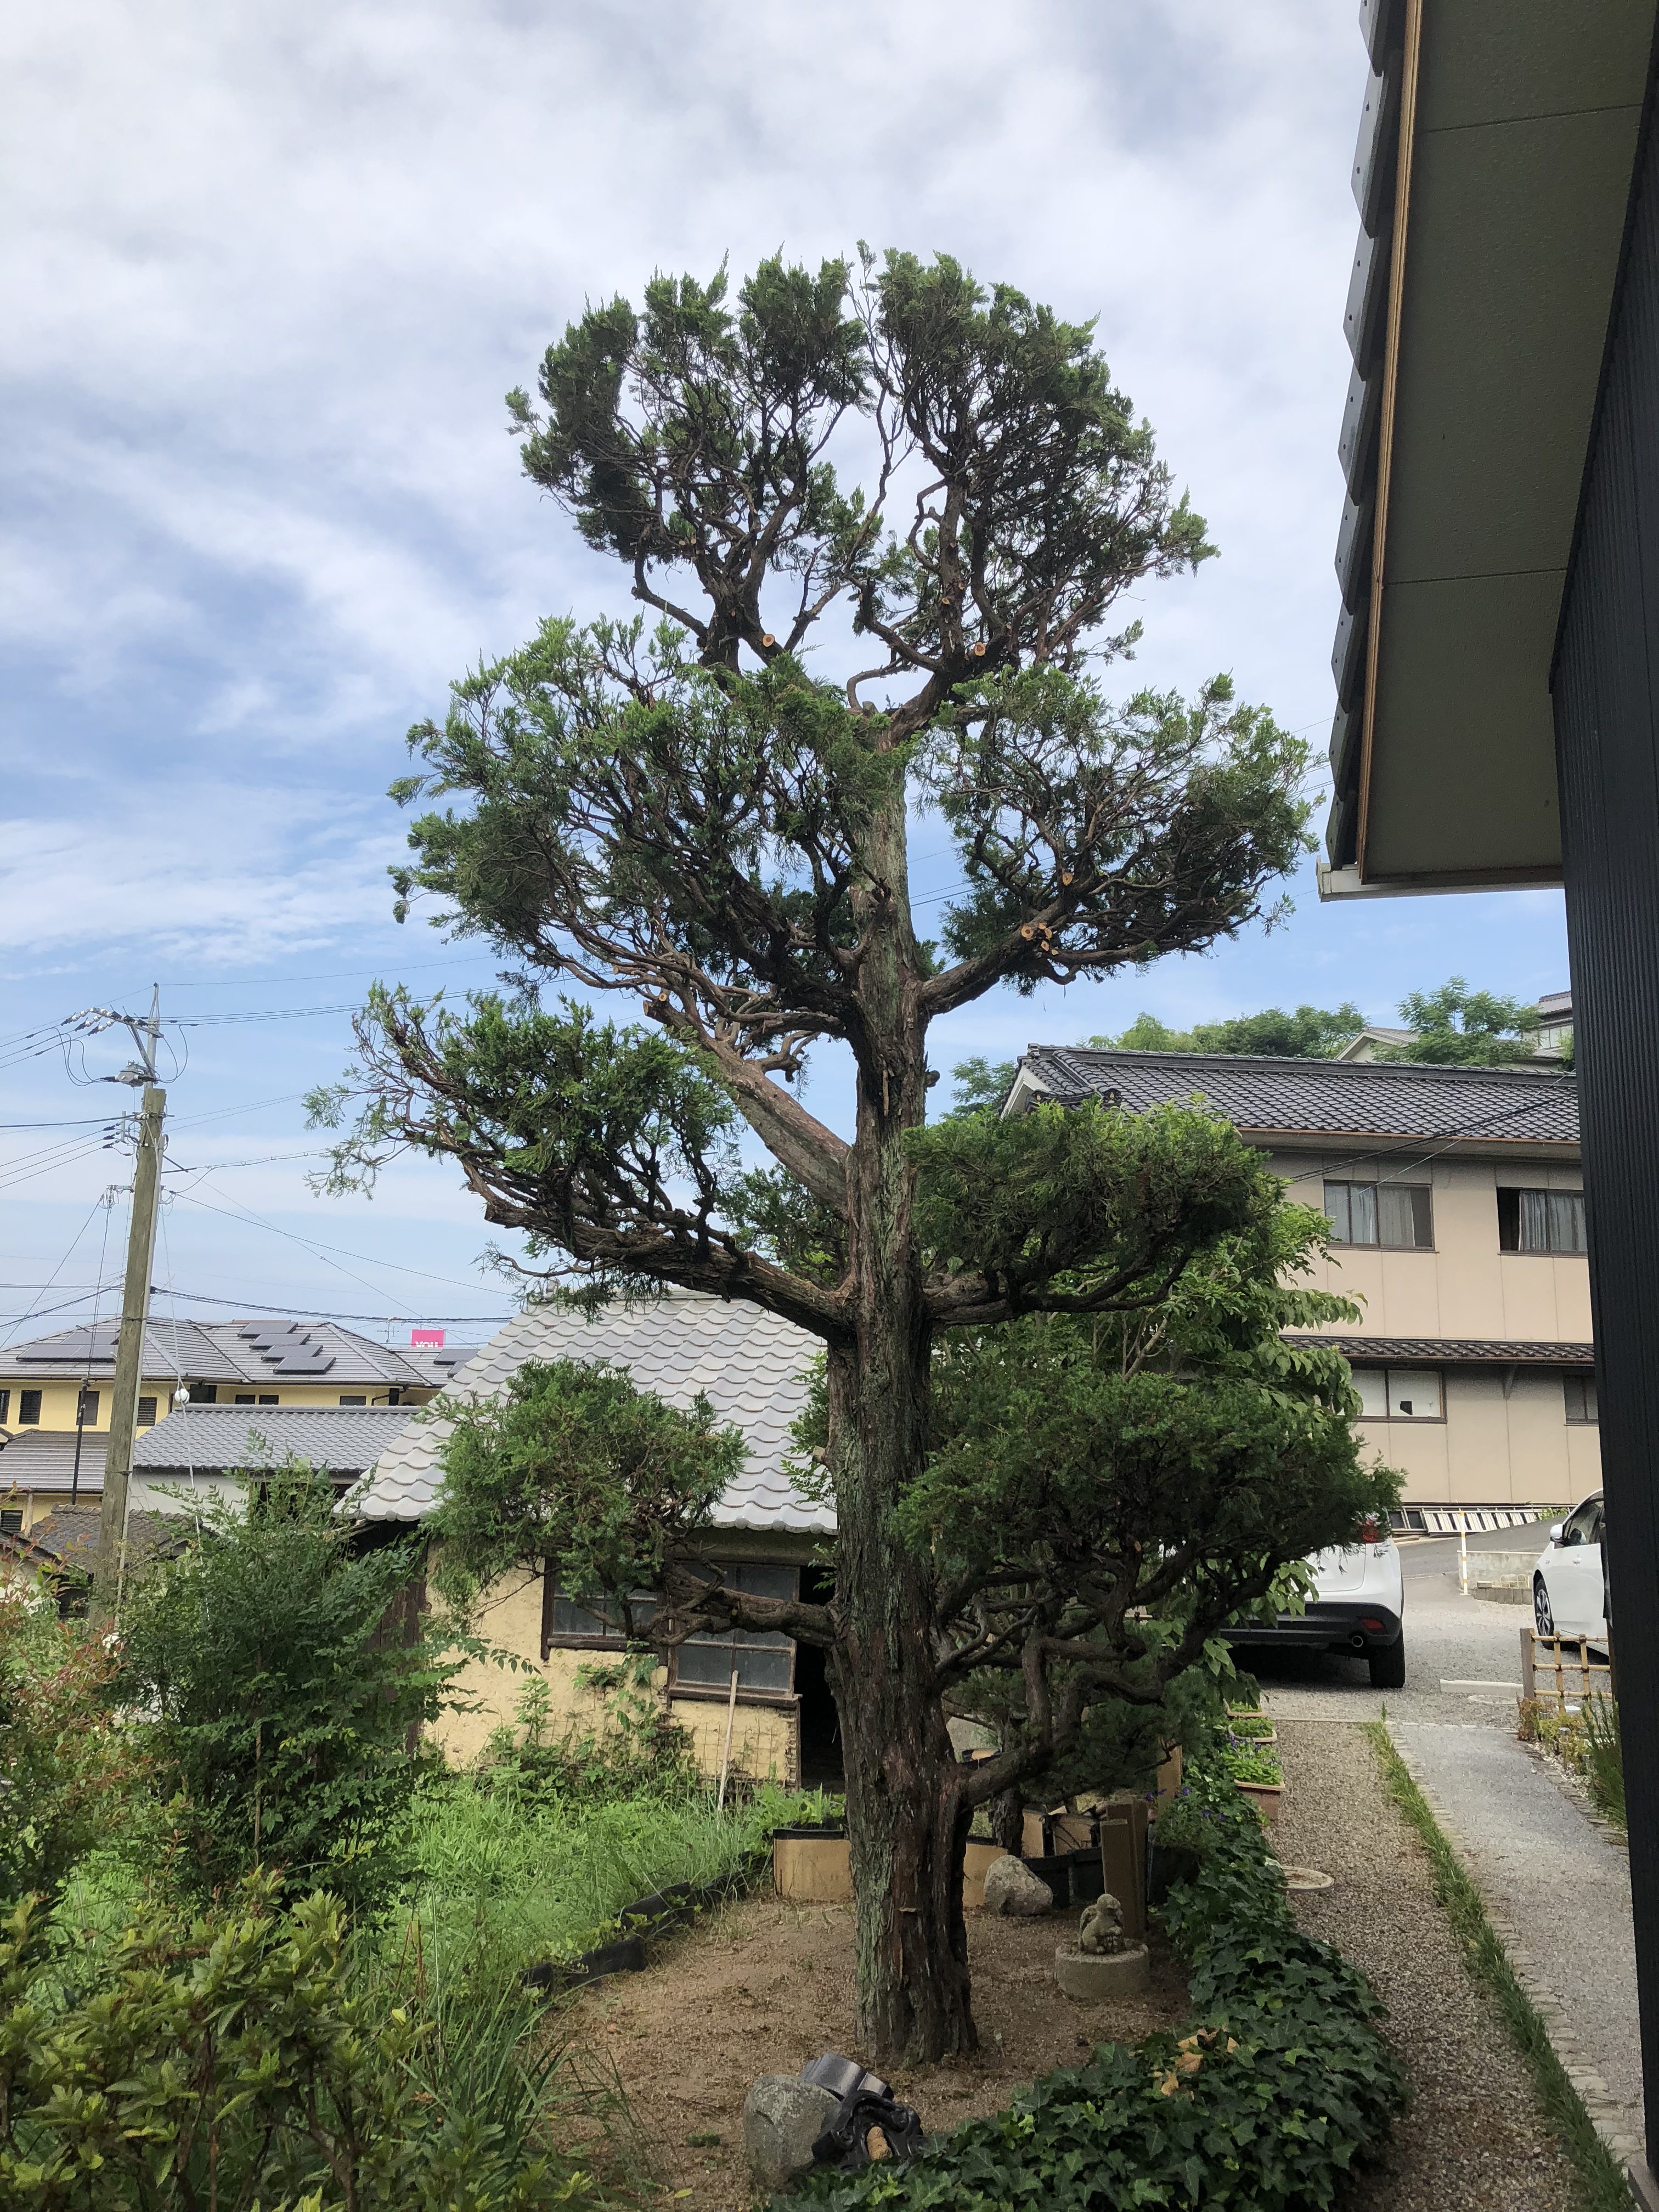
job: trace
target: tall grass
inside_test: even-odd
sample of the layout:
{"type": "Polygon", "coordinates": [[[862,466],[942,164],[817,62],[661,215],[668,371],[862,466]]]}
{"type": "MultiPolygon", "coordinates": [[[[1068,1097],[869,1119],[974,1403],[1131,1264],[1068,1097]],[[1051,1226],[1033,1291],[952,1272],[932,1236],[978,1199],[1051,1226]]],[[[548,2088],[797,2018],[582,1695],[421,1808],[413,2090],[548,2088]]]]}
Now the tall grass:
{"type": "Polygon", "coordinates": [[[642,1895],[680,1881],[700,1883],[736,1873],[763,1849],[773,1828],[787,1819],[822,1817],[823,1800],[765,1786],[742,1805],[716,1811],[711,1792],[569,1801],[519,1791],[509,1783],[462,1775],[441,1779],[425,1790],[416,1807],[414,1849],[419,1875],[393,1935],[398,1948],[417,1942],[438,1973],[453,1974],[469,1959],[474,1973],[515,1975],[530,1965],[570,1956],[603,1940],[623,1908],[642,1895]]]}

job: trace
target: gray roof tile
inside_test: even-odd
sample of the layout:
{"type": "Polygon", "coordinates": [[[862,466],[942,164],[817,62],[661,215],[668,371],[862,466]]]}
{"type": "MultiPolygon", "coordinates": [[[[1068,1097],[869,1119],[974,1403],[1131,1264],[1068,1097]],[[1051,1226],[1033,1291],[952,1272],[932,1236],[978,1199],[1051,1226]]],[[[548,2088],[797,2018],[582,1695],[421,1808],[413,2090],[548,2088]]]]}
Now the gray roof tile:
{"type": "Polygon", "coordinates": [[[1498,1340],[1417,1338],[1393,1339],[1358,1335],[1312,1335],[1287,1333],[1286,1341],[1297,1346],[1323,1346],[1340,1351],[1351,1362],[1371,1360],[1445,1365],[1522,1365],[1594,1368],[1594,1345],[1586,1341],[1498,1340]]]}
{"type": "Polygon", "coordinates": [[[149,1476],[194,1470],[197,1474],[279,1465],[289,1455],[337,1474],[358,1474],[368,1468],[415,1416],[408,1407],[265,1407],[187,1406],[175,1409],[138,1438],[134,1452],[134,1469],[149,1476]]]}
{"type": "MultiPolygon", "coordinates": [[[[751,1447],[743,1470],[714,1508],[717,1525],[762,1530],[826,1531],[834,1528],[833,1510],[800,1497],[785,1468],[792,1426],[805,1403],[807,1375],[818,1348],[815,1338],[752,1304],[676,1291],[657,1301],[612,1306],[591,1319],[564,1309],[538,1309],[516,1316],[457,1375],[455,1394],[480,1398],[498,1394],[523,1361],[573,1358],[627,1369],[635,1386],[683,1408],[704,1394],[721,1418],[741,1429],[751,1447]]],[[[414,1522],[429,1510],[442,1477],[437,1457],[450,1424],[418,1413],[385,1451],[349,1502],[367,1519],[414,1522]]]]}
{"type": "Polygon", "coordinates": [[[1214,1110],[1251,1135],[1457,1139],[1481,1144],[1578,1145],[1579,1133],[1575,1078],[1569,1073],[1528,1068],[1495,1069],[1032,1045],[1019,1064],[1050,1100],[1069,1106],[1115,1090],[1132,1111],[1200,1096],[1214,1110]]]}
{"type": "MultiPolygon", "coordinates": [[[[388,1347],[331,1322],[280,1319],[220,1322],[153,1320],[147,1326],[143,1372],[145,1379],[176,1375],[192,1381],[264,1383],[324,1380],[338,1384],[443,1387],[469,1355],[466,1347],[388,1347]]],[[[107,1380],[112,1372],[118,1322],[112,1321],[82,1325],[0,1352],[0,1380],[60,1375],[68,1381],[89,1369],[94,1379],[107,1380]]]]}

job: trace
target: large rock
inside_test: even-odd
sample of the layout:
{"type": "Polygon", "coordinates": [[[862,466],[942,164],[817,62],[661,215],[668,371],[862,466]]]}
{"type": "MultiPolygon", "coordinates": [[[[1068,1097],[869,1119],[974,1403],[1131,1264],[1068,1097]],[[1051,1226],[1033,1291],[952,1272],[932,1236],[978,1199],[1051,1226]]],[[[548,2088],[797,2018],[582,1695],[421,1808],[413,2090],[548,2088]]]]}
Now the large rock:
{"type": "Polygon", "coordinates": [[[751,2082],[742,2108],[742,2125],[745,2148],[757,2180],[768,2188],[775,2188],[811,2164],[811,2145],[839,2109],[840,2100],[828,2090],[793,2075],[763,2075],[751,2082]]]}
{"type": "Polygon", "coordinates": [[[1017,1857],[1007,1853],[993,1862],[984,1875],[984,1907],[989,1912],[1012,1917],[1037,1917],[1053,1911],[1054,1893],[1017,1857]]]}

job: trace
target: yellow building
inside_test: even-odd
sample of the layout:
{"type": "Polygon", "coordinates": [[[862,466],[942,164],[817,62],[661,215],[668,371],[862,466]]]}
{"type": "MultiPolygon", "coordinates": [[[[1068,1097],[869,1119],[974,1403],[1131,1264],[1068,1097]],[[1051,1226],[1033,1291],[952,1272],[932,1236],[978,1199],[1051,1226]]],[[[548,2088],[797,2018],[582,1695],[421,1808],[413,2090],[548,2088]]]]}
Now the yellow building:
{"type": "MultiPolygon", "coordinates": [[[[146,1334],[137,1413],[141,1437],[176,1406],[265,1408],[416,1407],[443,1388],[467,1352],[436,1343],[386,1346],[331,1322],[281,1319],[218,1322],[151,1322],[146,1334]]],[[[0,1352],[0,1486],[6,1525],[25,1531],[56,1507],[100,1498],[117,1332],[114,1322],[79,1327],[0,1352]]]]}
{"type": "Polygon", "coordinates": [[[1407,1477],[1402,1525],[1423,1530],[1450,1527],[1455,1509],[1471,1509],[1480,1525],[1501,1525],[1532,1510],[1568,1507],[1599,1485],[1601,1463],[1576,1083],[1572,1074],[1533,1063],[1504,1069],[1033,1047],[1023,1059],[1004,1111],[1115,1095],[1131,1109],[1200,1096],[1264,1152],[1295,1200],[1326,1211],[1333,1224],[1333,1251],[1314,1283],[1360,1301],[1364,1318],[1328,1332],[1352,1361],[1364,1433],[1407,1477]]]}
{"type": "MultiPolygon", "coordinates": [[[[817,1341],[757,1306],[673,1291],[650,1303],[606,1308],[590,1321],[577,1312],[543,1309],[516,1316],[455,1376],[456,1393],[483,1399],[499,1395],[526,1360],[604,1362],[629,1371],[635,1386],[688,1409],[700,1394],[749,1441],[744,1468],[716,1505],[708,1556],[757,1595],[813,1598],[819,1593],[823,1547],[835,1527],[830,1507],[799,1495],[788,1472],[792,1426],[804,1407],[817,1341]]],[[[836,1718],[821,1653],[782,1636],[739,1632],[688,1639],[658,1680],[673,1717],[690,1732],[700,1765],[714,1772],[726,1755],[729,1721],[731,1761],[748,1775],[793,1784],[834,1780],[840,1773],[836,1718]]],[[[621,1650],[621,1638],[560,1591],[543,1568],[507,1574],[485,1596],[482,1633],[517,1667],[475,1661],[460,1685],[471,1709],[448,1716],[438,1733],[447,1754],[463,1761],[477,1755],[496,1725],[509,1720],[527,1680],[547,1681],[556,1712],[579,1718],[583,1706],[577,1671],[621,1650]]],[[[417,1527],[430,1510],[442,1480],[439,1459],[448,1424],[430,1419],[403,1426],[346,1503],[365,1522],[417,1527]]]]}

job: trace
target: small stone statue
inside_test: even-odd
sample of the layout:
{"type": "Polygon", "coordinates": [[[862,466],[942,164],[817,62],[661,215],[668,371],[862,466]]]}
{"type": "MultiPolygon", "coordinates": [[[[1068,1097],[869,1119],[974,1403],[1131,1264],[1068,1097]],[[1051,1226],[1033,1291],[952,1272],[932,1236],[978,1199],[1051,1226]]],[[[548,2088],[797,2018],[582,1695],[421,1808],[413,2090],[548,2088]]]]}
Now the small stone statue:
{"type": "Polygon", "coordinates": [[[1114,1956],[1126,1950],[1121,1905],[1111,1893],[1104,1892],[1086,1908],[1082,1918],[1078,1947],[1085,1956],[1114,1956]]]}

